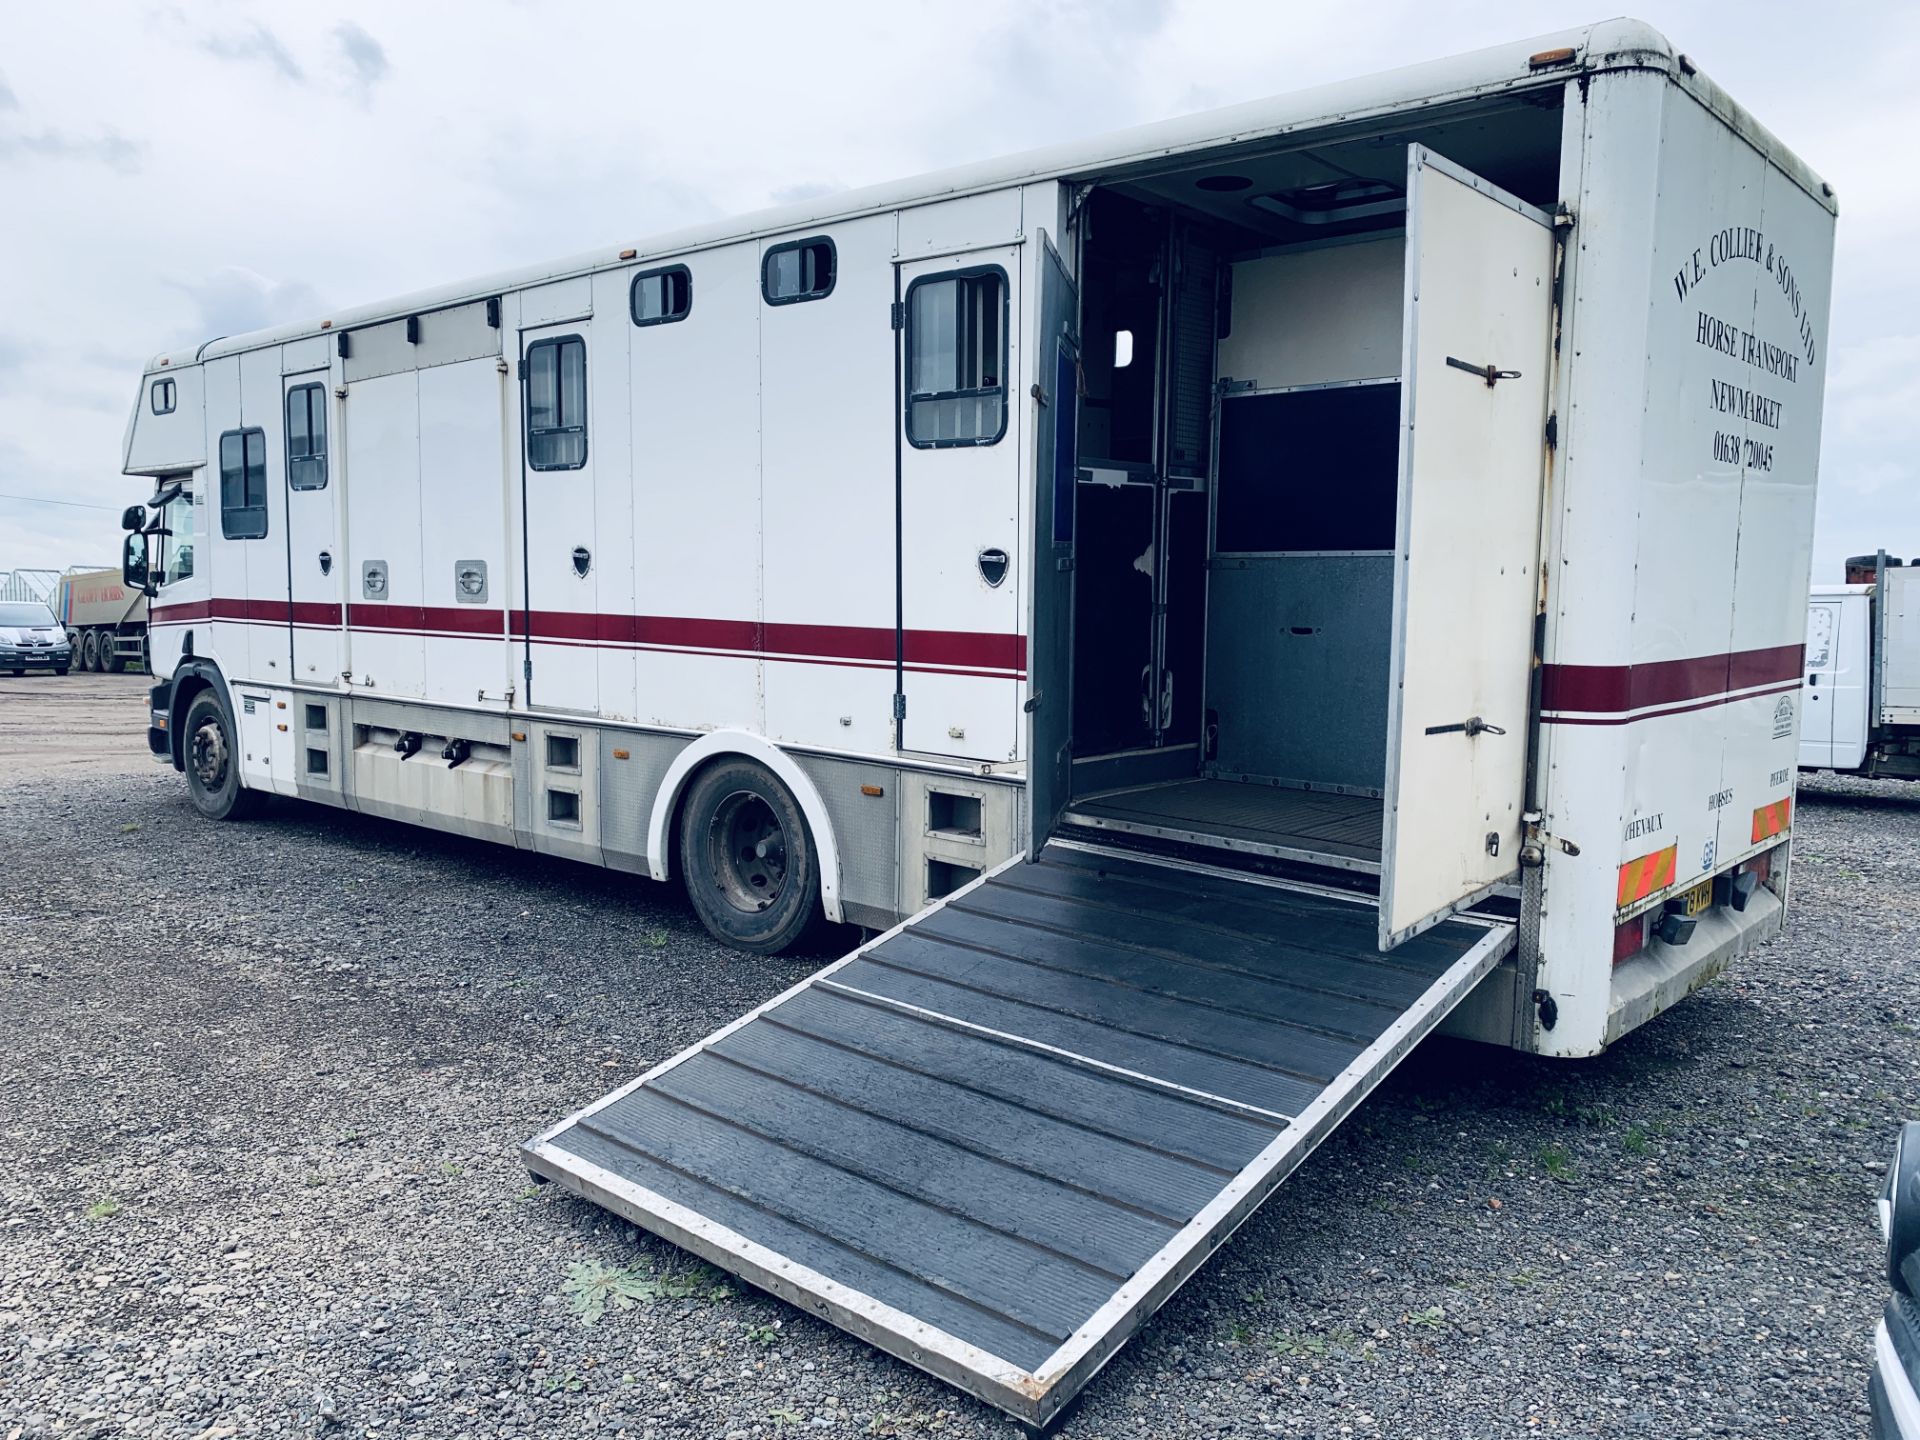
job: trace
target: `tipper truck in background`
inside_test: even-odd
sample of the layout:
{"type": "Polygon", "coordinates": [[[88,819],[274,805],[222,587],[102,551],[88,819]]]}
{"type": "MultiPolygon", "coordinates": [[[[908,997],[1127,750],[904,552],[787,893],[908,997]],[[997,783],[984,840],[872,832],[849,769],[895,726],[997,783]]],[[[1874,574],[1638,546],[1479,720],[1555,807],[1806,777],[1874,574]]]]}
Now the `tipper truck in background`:
{"type": "Polygon", "coordinates": [[[1800,734],[1799,767],[1881,778],[1920,780],[1920,557],[1908,564],[1883,552],[1848,559],[1843,584],[1813,586],[1809,605],[1803,714],[1800,734]]]}
{"type": "Polygon", "coordinates": [[[69,569],[62,574],[48,601],[73,647],[74,666],[87,671],[119,672],[131,664],[146,668],[147,649],[148,596],[124,583],[119,567],[108,569],[69,569]]]}

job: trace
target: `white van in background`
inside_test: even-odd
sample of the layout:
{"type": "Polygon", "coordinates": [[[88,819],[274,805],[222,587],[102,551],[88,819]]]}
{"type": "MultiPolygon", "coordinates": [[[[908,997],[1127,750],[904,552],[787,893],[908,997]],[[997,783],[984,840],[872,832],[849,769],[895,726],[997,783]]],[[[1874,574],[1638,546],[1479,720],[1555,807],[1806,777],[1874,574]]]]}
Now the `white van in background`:
{"type": "Polygon", "coordinates": [[[1878,778],[1920,779],[1920,560],[1909,566],[1882,553],[1848,559],[1845,584],[1812,587],[1809,607],[1799,764],[1802,770],[1829,770],[1878,778]]]}

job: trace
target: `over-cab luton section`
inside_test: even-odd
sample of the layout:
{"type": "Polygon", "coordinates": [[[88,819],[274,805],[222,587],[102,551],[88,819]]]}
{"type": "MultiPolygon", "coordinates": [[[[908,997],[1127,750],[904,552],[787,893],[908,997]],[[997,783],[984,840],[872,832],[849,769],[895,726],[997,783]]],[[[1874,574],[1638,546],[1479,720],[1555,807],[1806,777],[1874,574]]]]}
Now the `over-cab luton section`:
{"type": "Polygon", "coordinates": [[[128,544],[127,574],[152,588],[152,746],[215,818],[277,793],[684,883],[713,933],[746,949],[783,950],[822,918],[885,932],[794,990],[527,1142],[530,1167],[1040,1426],[1423,1034],[1434,1028],[1543,1055],[1591,1056],[1778,931],[1784,918],[1835,202],[1831,190],[1654,31],[1620,20],[1379,76],[715,224],[154,359],[129,426],[125,467],[157,487],[128,544]]]}

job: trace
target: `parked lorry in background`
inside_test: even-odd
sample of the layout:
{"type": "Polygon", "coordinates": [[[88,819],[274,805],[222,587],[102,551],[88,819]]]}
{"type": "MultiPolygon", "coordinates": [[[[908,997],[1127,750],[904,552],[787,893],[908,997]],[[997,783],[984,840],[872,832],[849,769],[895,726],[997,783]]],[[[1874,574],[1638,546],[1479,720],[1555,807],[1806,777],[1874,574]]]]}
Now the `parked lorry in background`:
{"type": "Polygon", "coordinates": [[[1799,767],[1880,778],[1920,779],[1920,557],[1908,564],[1883,552],[1847,560],[1844,584],[1813,586],[1809,603],[1799,767]]]}
{"type": "Polygon", "coordinates": [[[148,598],[141,590],[126,586],[120,569],[82,569],[70,567],[61,576],[49,601],[71,644],[74,664],[87,671],[119,672],[131,664],[146,666],[148,598]]]}

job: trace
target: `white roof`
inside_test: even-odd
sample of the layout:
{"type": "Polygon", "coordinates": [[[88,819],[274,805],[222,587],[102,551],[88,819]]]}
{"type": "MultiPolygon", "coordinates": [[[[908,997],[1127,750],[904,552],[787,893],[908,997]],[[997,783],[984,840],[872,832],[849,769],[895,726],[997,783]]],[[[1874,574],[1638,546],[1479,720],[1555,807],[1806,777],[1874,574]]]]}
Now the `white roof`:
{"type": "Polygon", "coordinates": [[[1295,132],[1566,80],[1571,73],[1643,68],[1666,72],[1831,210],[1834,206],[1831,189],[1674,49],[1661,32],[1638,20],[1617,19],[1370,76],[1114,132],[905,180],[866,187],[605,247],[561,260],[488,276],[236,337],[223,337],[156,355],[147,370],[241,352],[323,332],[376,323],[562,279],[753,238],[806,229],[904,207],[1048,179],[1110,177],[1195,152],[1267,141],[1295,132]],[[1564,48],[1575,51],[1575,60],[1548,68],[1533,68],[1530,56],[1564,48]]]}

